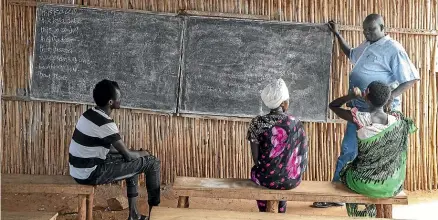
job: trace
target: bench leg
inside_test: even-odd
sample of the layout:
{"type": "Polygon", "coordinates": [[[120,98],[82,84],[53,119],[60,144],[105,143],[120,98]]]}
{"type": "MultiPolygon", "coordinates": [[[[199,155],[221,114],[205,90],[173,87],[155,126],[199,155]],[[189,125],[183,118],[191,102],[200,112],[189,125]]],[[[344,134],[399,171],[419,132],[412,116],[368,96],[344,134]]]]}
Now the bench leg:
{"type": "Polygon", "coordinates": [[[93,218],[93,213],[94,197],[94,189],[93,192],[91,194],[87,195],[86,210],[87,208],[86,219],[87,220],[92,220],[93,218]]]}
{"type": "Polygon", "coordinates": [[[392,204],[385,204],[384,206],[383,204],[384,214],[384,218],[388,218],[391,219],[392,217],[392,204]]]}
{"type": "Polygon", "coordinates": [[[377,218],[392,218],[392,204],[378,204],[376,205],[377,211],[377,218]]]}
{"type": "Polygon", "coordinates": [[[181,208],[189,208],[189,197],[185,196],[180,196],[178,199],[178,206],[176,207],[181,208]]]}
{"type": "Polygon", "coordinates": [[[279,201],[275,201],[271,200],[272,201],[267,201],[267,212],[276,213],[278,213],[279,201]]]}
{"type": "Polygon", "coordinates": [[[383,205],[381,204],[376,204],[376,212],[377,210],[376,217],[379,218],[384,218],[384,212],[383,205]]]}
{"type": "Polygon", "coordinates": [[[86,210],[87,196],[85,195],[78,195],[78,215],[77,219],[80,220],[86,220],[86,210]]]}

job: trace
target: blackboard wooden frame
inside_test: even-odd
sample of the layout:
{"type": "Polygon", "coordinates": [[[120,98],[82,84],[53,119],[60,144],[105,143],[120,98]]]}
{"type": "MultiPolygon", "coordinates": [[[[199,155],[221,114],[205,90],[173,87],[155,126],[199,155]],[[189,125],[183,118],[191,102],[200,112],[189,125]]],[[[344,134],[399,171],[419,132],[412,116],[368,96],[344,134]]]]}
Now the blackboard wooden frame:
{"type": "MultiPolygon", "coordinates": [[[[165,16],[179,18],[181,21],[181,26],[183,25],[183,21],[180,14],[176,13],[159,12],[149,11],[130,9],[125,9],[105,7],[92,7],[80,5],[60,4],[52,3],[38,2],[36,3],[37,9],[37,14],[36,23],[34,27],[34,32],[35,36],[34,41],[34,47],[32,53],[32,58],[30,71],[29,84],[29,90],[28,99],[34,101],[46,101],[58,103],[80,104],[89,105],[96,105],[92,102],[73,101],[67,100],[59,100],[55,99],[39,98],[32,96],[32,88],[35,58],[37,47],[36,48],[38,21],[38,10],[39,6],[45,6],[62,7],[80,9],[84,9],[106,11],[119,12],[134,13],[138,13],[148,15],[165,16]]],[[[173,114],[177,113],[178,102],[179,88],[180,87],[176,86],[175,97],[175,102],[174,109],[170,110],[160,110],[147,108],[128,106],[124,105],[122,99],[122,104],[121,108],[130,109],[147,112],[153,114],[166,115],[173,114]]],[[[182,37],[183,29],[180,29],[179,52],[181,55],[182,45],[182,37]]],[[[177,72],[178,83],[179,85],[180,72],[180,68],[179,66],[177,72]]],[[[181,60],[181,56],[179,56],[179,63],[181,60]]]]}
{"type": "MultiPolygon", "coordinates": [[[[234,118],[235,120],[239,120],[239,118],[251,118],[259,114],[248,115],[246,114],[235,114],[231,115],[212,112],[186,110],[182,109],[183,102],[183,98],[180,97],[185,94],[181,94],[184,92],[184,79],[188,73],[182,73],[180,81],[181,81],[180,88],[181,89],[178,107],[178,114],[186,117],[205,118],[215,118],[219,119],[230,118],[234,118]]],[[[284,21],[279,21],[265,20],[254,18],[248,18],[244,16],[236,18],[234,17],[225,17],[197,15],[197,13],[194,15],[184,17],[186,21],[185,26],[187,27],[187,20],[191,18],[195,18],[215,20],[229,20],[236,21],[253,22],[257,22],[267,24],[292,25],[300,25],[314,27],[320,27],[325,26],[325,24],[309,23],[288,22],[284,21]]],[[[331,79],[331,71],[333,47],[334,38],[330,31],[329,31],[327,27],[327,33],[330,34],[330,42],[331,44],[329,50],[330,57],[327,61],[328,64],[327,69],[327,75],[324,77],[327,81],[326,88],[324,93],[327,100],[327,102],[324,106],[324,117],[320,117],[319,119],[315,119],[308,117],[307,119],[303,119],[303,121],[314,122],[328,122],[329,112],[328,104],[329,100],[329,94],[331,79]]],[[[181,71],[185,72],[185,58],[183,57],[181,65],[181,71]]],[[[185,41],[183,46],[186,47],[187,41],[186,36],[187,28],[185,28],[184,39],[185,41]]],[[[264,110],[262,114],[268,113],[269,110],[262,104],[264,110]]],[[[295,98],[291,92],[291,99],[295,98]]],[[[186,50],[183,54],[186,56],[186,50]]],[[[259,98],[260,103],[262,103],[261,99],[259,98]]],[[[299,118],[301,116],[295,115],[299,118]]],[[[187,48],[183,48],[184,51],[187,48]]]]}
{"type": "MultiPolygon", "coordinates": [[[[183,76],[182,72],[183,53],[181,53],[180,63],[179,67],[178,76],[178,87],[177,96],[176,107],[175,111],[165,111],[150,109],[122,106],[124,108],[148,112],[159,114],[175,114],[181,116],[187,117],[221,119],[241,120],[246,121],[253,116],[247,116],[243,115],[239,116],[215,115],[210,113],[194,113],[180,112],[181,98],[180,100],[181,92],[182,80],[183,76]]],[[[184,10],[178,14],[174,13],[161,13],[144,11],[140,10],[126,9],[122,9],[99,7],[89,7],[78,5],[68,5],[45,3],[37,3],[39,4],[62,6],[80,8],[86,8],[102,10],[110,10],[126,12],[138,12],[146,14],[163,15],[171,16],[196,17],[211,17],[217,18],[222,15],[217,15],[209,16],[208,13],[202,12],[201,15],[192,15],[193,11],[186,11],[189,13],[184,13],[184,10]]],[[[231,19],[248,20],[260,20],[268,22],[277,23],[290,24],[295,22],[267,21],[260,17],[250,18],[244,15],[240,16],[237,14],[231,14],[225,18],[231,19]]],[[[30,97],[31,100],[57,102],[66,103],[81,104],[94,105],[94,103],[88,102],[82,102],[59,100],[42,99],[30,97]]],[[[332,120],[328,120],[328,107],[325,114],[326,115],[325,120],[316,120],[310,122],[326,122],[332,120]]],[[[181,41],[183,42],[186,23],[184,18],[183,25],[181,41]]],[[[330,76],[329,79],[329,84],[327,88],[327,97],[329,97],[330,81],[330,76]]],[[[183,51],[185,43],[181,42],[181,51],[183,51]]],[[[307,24],[314,25],[314,23],[296,23],[299,24],[307,24]]],[[[32,80],[32,73],[30,79],[32,80]]],[[[330,67],[331,65],[331,59],[330,61],[330,67]]],[[[33,48],[36,50],[36,47],[33,48]]],[[[36,30],[36,24],[35,27],[36,30]]]]}

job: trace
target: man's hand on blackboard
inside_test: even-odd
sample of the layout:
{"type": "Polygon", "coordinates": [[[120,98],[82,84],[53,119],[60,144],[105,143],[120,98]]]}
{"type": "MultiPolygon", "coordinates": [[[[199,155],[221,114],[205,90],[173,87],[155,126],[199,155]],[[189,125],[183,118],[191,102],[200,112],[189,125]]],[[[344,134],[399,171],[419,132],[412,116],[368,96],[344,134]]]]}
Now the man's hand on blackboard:
{"type": "Polygon", "coordinates": [[[338,35],[339,33],[339,31],[338,24],[333,21],[334,20],[332,20],[328,22],[328,26],[331,31],[335,34],[338,35]]]}
{"type": "Polygon", "coordinates": [[[335,21],[331,20],[332,21],[329,21],[327,25],[328,25],[329,29],[334,33],[335,37],[337,37],[339,44],[344,54],[349,58],[350,58],[351,48],[345,40],[341,35],[339,32],[339,26],[335,21]]]}

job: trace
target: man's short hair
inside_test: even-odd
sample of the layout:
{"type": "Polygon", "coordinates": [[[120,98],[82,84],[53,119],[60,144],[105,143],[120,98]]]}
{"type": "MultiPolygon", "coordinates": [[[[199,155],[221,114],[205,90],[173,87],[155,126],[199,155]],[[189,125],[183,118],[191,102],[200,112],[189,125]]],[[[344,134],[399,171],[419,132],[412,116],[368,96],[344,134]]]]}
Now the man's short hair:
{"type": "Polygon", "coordinates": [[[384,20],[382,16],[378,14],[372,13],[374,14],[370,14],[365,18],[364,22],[370,22],[374,21],[378,23],[381,27],[383,29],[385,25],[384,24],[384,20]]]}
{"type": "Polygon", "coordinates": [[[120,89],[117,82],[105,79],[96,84],[94,89],[93,90],[93,98],[97,106],[102,107],[106,106],[109,101],[111,100],[115,100],[117,95],[117,90],[121,90],[120,89]]]}
{"type": "Polygon", "coordinates": [[[373,82],[369,84],[368,89],[369,91],[367,97],[373,106],[377,107],[381,107],[385,105],[389,99],[391,94],[391,91],[389,87],[385,84],[379,81],[373,81],[373,82]]]}

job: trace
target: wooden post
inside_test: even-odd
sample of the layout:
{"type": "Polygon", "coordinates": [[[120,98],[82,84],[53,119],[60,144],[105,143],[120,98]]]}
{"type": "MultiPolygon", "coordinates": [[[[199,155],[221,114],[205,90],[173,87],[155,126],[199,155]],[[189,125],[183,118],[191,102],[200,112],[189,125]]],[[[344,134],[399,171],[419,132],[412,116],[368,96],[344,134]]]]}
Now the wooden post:
{"type": "Polygon", "coordinates": [[[376,204],[377,214],[376,212],[376,217],[379,218],[384,218],[384,208],[382,204],[376,204]]]}
{"type": "Polygon", "coordinates": [[[385,204],[384,206],[383,204],[384,218],[387,218],[391,219],[392,217],[392,204],[385,204]]]}
{"type": "Polygon", "coordinates": [[[276,213],[278,213],[279,201],[275,201],[271,200],[270,202],[268,199],[267,204],[267,212],[276,213]]]}
{"type": "Polygon", "coordinates": [[[180,196],[178,199],[178,206],[176,207],[181,208],[189,208],[189,197],[187,196],[180,196]]]}
{"type": "Polygon", "coordinates": [[[93,190],[91,194],[87,195],[86,209],[87,209],[86,219],[88,220],[92,220],[93,218],[93,213],[94,197],[94,189],[95,189],[93,186],[93,190]]]}
{"type": "Polygon", "coordinates": [[[77,219],[80,220],[86,220],[86,215],[87,209],[86,211],[87,201],[87,195],[78,195],[78,215],[77,219]]]}

